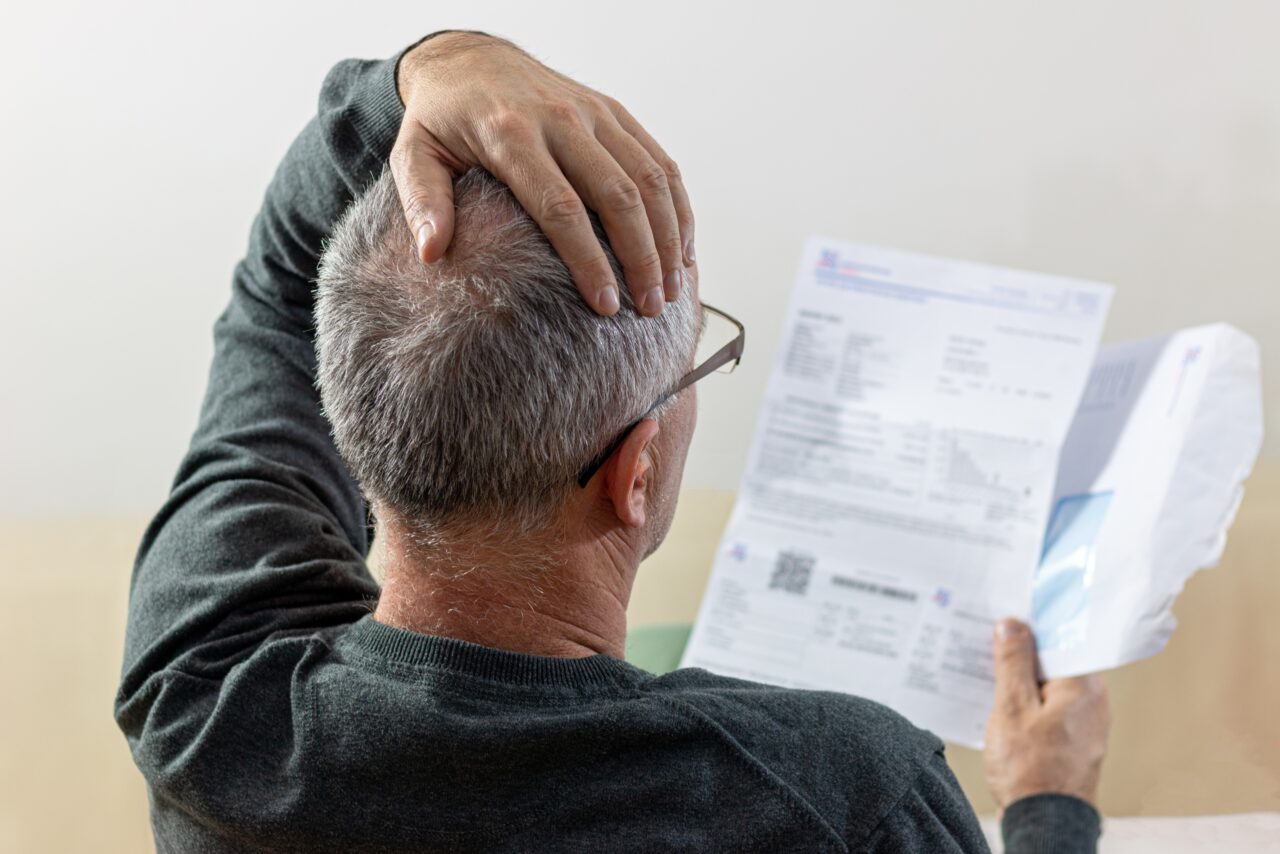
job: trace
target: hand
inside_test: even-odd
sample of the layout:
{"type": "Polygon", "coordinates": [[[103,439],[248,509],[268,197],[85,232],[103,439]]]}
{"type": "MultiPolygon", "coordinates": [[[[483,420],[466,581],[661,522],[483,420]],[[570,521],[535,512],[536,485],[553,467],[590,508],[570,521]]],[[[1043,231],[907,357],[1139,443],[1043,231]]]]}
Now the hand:
{"type": "Polygon", "coordinates": [[[547,68],[507,41],[478,34],[448,32],[425,41],[402,57],[397,84],[407,110],[390,159],[393,175],[424,264],[441,258],[452,239],[454,216],[452,188],[453,175],[479,164],[509,186],[521,205],[533,216],[569,269],[580,292],[599,314],[613,314],[619,307],[617,283],[588,219],[587,207],[598,213],[640,313],[651,316],[661,313],[663,301],[675,299],[684,283],[684,265],[693,261],[693,216],[676,164],[619,103],[547,68]]]}
{"type": "Polygon", "coordinates": [[[1096,806],[1096,796],[1110,721],[1107,691],[1101,677],[1094,675],[1038,682],[1034,636],[1027,626],[1015,620],[1004,620],[997,627],[994,642],[996,697],[986,732],[984,766],[987,783],[1001,810],[1020,798],[1039,793],[1058,793],[1076,796],[1096,806]]]}

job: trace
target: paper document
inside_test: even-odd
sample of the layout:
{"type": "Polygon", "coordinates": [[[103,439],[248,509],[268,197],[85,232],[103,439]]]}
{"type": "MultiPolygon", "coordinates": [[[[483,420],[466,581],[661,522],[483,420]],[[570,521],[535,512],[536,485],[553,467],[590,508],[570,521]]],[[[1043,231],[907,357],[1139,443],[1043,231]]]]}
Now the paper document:
{"type": "Polygon", "coordinates": [[[1262,437],[1257,346],[1248,336],[1226,325],[1205,326],[1157,339],[1096,348],[1112,294],[1109,286],[817,239],[807,245],[741,487],[682,664],[772,684],[853,693],[882,702],[948,740],[979,747],[993,696],[990,642],[995,620],[1013,615],[1033,622],[1046,675],[1056,677],[1108,668],[1161,650],[1172,628],[1171,601],[1191,572],[1216,561],[1262,437]]]}
{"type": "Polygon", "coordinates": [[[717,557],[683,664],[786,686],[846,691],[883,702],[945,738],[979,744],[992,696],[990,641],[993,622],[1003,615],[1030,616],[1031,590],[1054,490],[1060,452],[1092,365],[1112,290],[1104,285],[815,239],[808,243],[739,496],[717,557]]]}

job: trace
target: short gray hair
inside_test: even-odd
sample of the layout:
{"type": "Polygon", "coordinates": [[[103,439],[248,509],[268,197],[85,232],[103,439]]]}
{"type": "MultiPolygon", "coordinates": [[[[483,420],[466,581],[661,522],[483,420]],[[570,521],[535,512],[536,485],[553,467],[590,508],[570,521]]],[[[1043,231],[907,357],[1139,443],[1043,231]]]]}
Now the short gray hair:
{"type": "MultiPolygon", "coordinates": [[[[639,317],[624,284],[620,289],[622,309],[613,317],[599,317],[585,304],[563,262],[505,186],[478,168],[455,181],[456,226],[447,256],[433,265],[420,264],[389,170],[348,208],[328,243],[320,263],[317,324],[320,393],[340,452],[368,497],[391,507],[424,534],[495,522],[524,532],[547,525],[561,508],[580,471],[690,369],[701,317],[689,287],[656,318],[639,317]]],[[[619,283],[625,281],[598,223],[596,229],[619,283]]]]}

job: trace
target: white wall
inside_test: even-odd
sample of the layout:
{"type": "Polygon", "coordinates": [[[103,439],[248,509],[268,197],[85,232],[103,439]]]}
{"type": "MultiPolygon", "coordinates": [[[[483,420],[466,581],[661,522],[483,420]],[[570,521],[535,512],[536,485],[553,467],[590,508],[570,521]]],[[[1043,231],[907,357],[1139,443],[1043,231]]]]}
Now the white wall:
{"type": "Polygon", "coordinates": [[[505,33],[554,66],[622,99],[681,162],[694,198],[705,294],[744,319],[750,332],[748,358],[738,373],[705,381],[701,424],[686,480],[693,485],[733,488],[740,474],[802,240],[809,232],[1113,282],[1119,285],[1107,337],[1126,338],[1219,318],[1235,322],[1262,340],[1271,424],[1280,422],[1280,5],[1272,2],[918,2],[780,4],[484,2],[462,4],[301,2],[108,4],[80,1],[9,8],[0,59],[5,111],[0,153],[5,179],[0,218],[0,514],[129,512],[152,509],[161,499],[194,423],[210,351],[210,331],[267,179],[290,139],[313,109],[319,82],[330,64],[345,56],[384,56],[431,29],[463,25],[505,33]]]}

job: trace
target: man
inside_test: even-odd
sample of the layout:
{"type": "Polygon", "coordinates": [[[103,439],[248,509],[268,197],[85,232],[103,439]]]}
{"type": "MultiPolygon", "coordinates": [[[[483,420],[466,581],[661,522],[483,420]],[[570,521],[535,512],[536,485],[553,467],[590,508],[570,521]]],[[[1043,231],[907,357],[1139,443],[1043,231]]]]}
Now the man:
{"type": "MultiPolygon", "coordinates": [[[[159,850],[686,850],[913,851],[986,850],[973,813],[945,763],[940,742],[881,706],[850,696],[776,689],[688,669],[657,678],[622,662],[626,604],[639,562],[660,543],[671,519],[694,420],[698,370],[738,355],[734,339],[701,361],[711,310],[700,307],[688,201],[670,159],[621,107],[543,67],[507,43],[478,34],[444,33],[420,42],[397,61],[340,64],[325,83],[319,116],[303,131],[272,182],[216,333],[215,362],[199,426],[169,499],[146,534],[134,572],[124,670],[115,713],[149,785],[159,850]],[[382,590],[367,573],[367,499],[387,544],[382,590]],[[607,239],[593,229],[586,208],[597,211],[607,239]],[[397,177],[375,180],[389,156],[397,177]]],[[[986,760],[1009,851],[1091,851],[1099,829],[1093,800],[1106,734],[1106,699],[1092,678],[1036,684],[1033,642],[1024,626],[1007,622],[996,643],[998,686],[986,760]]]]}

